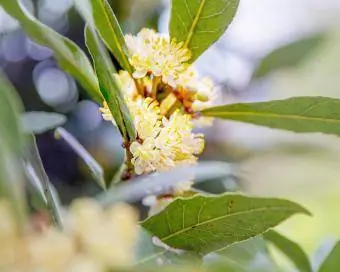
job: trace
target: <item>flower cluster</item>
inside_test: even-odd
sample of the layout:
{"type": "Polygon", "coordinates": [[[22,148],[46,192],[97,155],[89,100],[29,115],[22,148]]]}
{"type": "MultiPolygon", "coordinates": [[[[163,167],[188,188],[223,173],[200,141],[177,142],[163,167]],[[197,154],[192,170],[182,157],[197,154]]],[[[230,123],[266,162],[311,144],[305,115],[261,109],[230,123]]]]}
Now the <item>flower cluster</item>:
{"type": "MultiPolygon", "coordinates": [[[[178,43],[149,29],[143,29],[137,36],[127,35],[126,40],[130,55],[130,62],[135,71],[132,75],[125,71],[120,71],[116,76],[122,90],[129,109],[134,120],[134,124],[138,135],[137,140],[131,143],[128,148],[132,155],[132,162],[136,174],[141,174],[166,170],[179,165],[197,163],[197,156],[204,150],[204,138],[202,134],[193,133],[194,124],[198,122],[202,124],[202,119],[196,112],[210,106],[214,97],[214,86],[208,78],[199,79],[197,74],[189,63],[190,57],[190,51],[184,47],[182,42],[178,43]]],[[[101,110],[104,120],[114,121],[105,101],[101,110]]],[[[206,118],[203,123],[208,123],[206,118]]]]}
{"type": "Polygon", "coordinates": [[[105,211],[94,201],[87,199],[81,199],[74,202],[66,216],[63,231],[47,225],[39,229],[33,225],[25,226],[23,230],[19,232],[8,202],[0,199],[0,237],[1,241],[0,254],[0,271],[53,271],[81,272],[85,271],[100,272],[115,268],[123,268],[133,265],[133,249],[137,234],[137,216],[131,207],[121,204],[112,207],[105,211]]]}

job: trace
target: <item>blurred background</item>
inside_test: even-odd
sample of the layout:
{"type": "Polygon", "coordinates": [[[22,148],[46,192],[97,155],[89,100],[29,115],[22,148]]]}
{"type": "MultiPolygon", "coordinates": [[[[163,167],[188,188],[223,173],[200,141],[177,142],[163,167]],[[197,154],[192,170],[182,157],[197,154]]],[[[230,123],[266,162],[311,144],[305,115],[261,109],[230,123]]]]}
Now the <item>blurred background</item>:
{"type": "MultiPolygon", "coordinates": [[[[293,96],[316,95],[340,97],[340,86],[338,79],[340,67],[340,0],[241,0],[239,10],[228,32],[195,63],[196,67],[202,75],[211,76],[221,95],[220,103],[230,103],[240,101],[260,101],[285,98],[293,96]],[[259,79],[254,79],[253,73],[260,60],[274,49],[294,41],[321,32],[324,38],[322,44],[294,68],[278,70],[259,79]]],[[[242,192],[255,195],[287,197],[304,205],[314,213],[314,218],[297,217],[280,226],[280,230],[289,237],[300,242],[309,253],[325,250],[318,248],[321,243],[328,249],[334,239],[340,237],[340,138],[318,134],[302,135],[233,122],[215,122],[213,127],[206,130],[207,146],[202,159],[227,161],[235,165],[235,179],[242,192]]],[[[37,44],[25,35],[16,21],[0,10],[0,65],[21,95],[26,111],[52,111],[65,114],[68,120],[64,127],[82,143],[104,168],[108,179],[112,177],[122,160],[121,140],[111,124],[102,120],[96,104],[89,99],[76,81],[57,66],[50,50],[37,44]]],[[[94,195],[98,190],[82,161],[65,142],[56,140],[53,133],[45,133],[37,136],[38,145],[47,173],[60,194],[62,202],[66,204],[75,196],[94,195]]],[[[125,33],[136,33],[143,27],[150,27],[166,34],[169,16],[169,0],[109,0],[125,33]]],[[[24,0],[24,4],[39,20],[71,39],[85,50],[83,34],[83,22],[72,6],[72,0],[24,0]]],[[[226,186],[212,182],[204,184],[205,189],[215,192],[224,191],[226,186]]]]}

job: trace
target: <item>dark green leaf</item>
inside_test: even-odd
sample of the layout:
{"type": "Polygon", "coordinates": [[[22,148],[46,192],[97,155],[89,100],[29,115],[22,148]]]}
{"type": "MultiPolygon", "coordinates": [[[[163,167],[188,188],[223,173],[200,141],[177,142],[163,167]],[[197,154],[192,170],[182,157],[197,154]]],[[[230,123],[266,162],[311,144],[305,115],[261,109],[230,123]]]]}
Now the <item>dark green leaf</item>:
{"type": "Polygon", "coordinates": [[[24,132],[29,133],[40,134],[52,129],[54,129],[62,125],[66,122],[66,118],[64,115],[56,113],[42,112],[25,112],[21,117],[24,132]]]}
{"type": "Polygon", "coordinates": [[[104,177],[104,171],[100,165],[84,147],[69,133],[64,129],[62,128],[57,128],[55,132],[55,134],[57,138],[61,138],[66,141],[75,152],[79,155],[89,168],[92,175],[95,180],[101,188],[106,189],[106,183],[104,177]]]}
{"type": "Polygon", "coordinates": [[[105,99],[123,138],[128,142],[136,138],[136,134],[134,126],[131,115],[127,107],[126,103],[119,86],[114,76],[115,70],[105,49],[102,45],[94,29],[87,25],[85,29],[85,35],[86,45],[92,57],[97,75],[99,80],[100,86],[101,91],[105,99]]]}
{"type": "Polygon", "coordinates": [[[313,36],[304,38],[279,48],[275,50],[263,59],[261,61],[253,75],[256,78],[264,77],[270,73],[283,68],[288,68],[293,67],[304,61],[306,59],[320,46],[324,39],[323,35],[318,34],[313,36]]]}
{"type": "Polygon", "coordinates": [[[23,29],[26,33],[28,35],[38,43],[53,50],[54,56],[62,68],[76,78],[79,82],[97,102],[102,102],[102,97],[99,91],[97,80],[90,63],[84,52],[74,43],[40,22],[31,14],[26,9],[20,2],[19,0],[0,0],[0,5],[4,8],[7,13],[19,21],[23,29]]]}
{"type": "MultiPolygon", "coordinates": [[[[132,74],[133,70],[128,59],[128,53],[127,48],[123,34],[119,24],[116,17],[109,4],[107,0],[89,0],[92,5],[92,13],[95,25],[98,32],[105,44],[110,50],[117,59],[123,69],[127,71],[132,74]]],[[[89,1],[87,0],[81,0],[84,1],[89,1]]]]}
{"type": "Polygon", "coordinates": [[[340,271],[340,242],[337,242],[332,250],[328,256],[321,265],[318,271],[319,272],[331,272],[340,271]]]}
{"type": "Polygon", "coordinates": [[[233,194],[227,194],[218,196],[196,196],[189,198],[178,198],[170,204],[162,211],[154,216],[142,222],[142,226],[151,233],[159,238],[165,243],[172,247],[202,253],[207,253],[215,251],[237,242],[243,241],[261,234],[297,213],[309,214],[309,212],[297,204],[286,200],[270,198],[261,198],[249,197],[233,194]]]}
{"type": "Polygon", "coordinates": [[[239,121],[268,127],[272,128],[288,130],[301,133],[314,132],[320,132],[330,134],[340,135],[340,99],[329,98],[325,97],[296,97],[283,100],[277,100],[266,102],[233,104],[215,107],[202,111],[203,115],[229,120],[239,121]]]}
{"type": "Polygon", "coordinates": [[[114,76],[115,71],[106,52],[98,38],[96,32],[88,26],[86,26],[85,33],[86,45],[93,59],[93,60],[100,84],[100,88],[104,98],[107,103],[113,117],[119,129],[121,134],[126,141],[130,141],[136,139],[136,133],[132,119],[132,117],[127,107],[126,103],[119,86],[114,76]]]}
{"type": "Polygon", "coordinates": [[[232,21],[234,17],[239,4],[239,0],[171,0],[171,15],[169,28],[171,37],[183,42],[185,46],[191,50],[192,54],[191,62],[195,61],[203,52],[221,37],[232,21]]]}
{"type": "Polygon", "coordinates": [[[300,272],[311,272],[312,268],[309,260],[307,255],[306,254],[299,245],[278,233],[278,232],[271,230],[267,232],[262,236],[266,239],[266,240],[272,243],[289,258],[300,272]]]}

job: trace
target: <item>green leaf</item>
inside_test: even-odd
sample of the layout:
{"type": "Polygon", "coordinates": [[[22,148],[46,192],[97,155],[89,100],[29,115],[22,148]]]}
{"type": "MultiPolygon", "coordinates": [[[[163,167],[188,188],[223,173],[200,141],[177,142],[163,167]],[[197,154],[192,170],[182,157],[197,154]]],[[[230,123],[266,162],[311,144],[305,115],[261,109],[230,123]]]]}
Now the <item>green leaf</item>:
{"type": "Polygon", "coordinates": [[[41,196],[41,198],[55,225],[61,227],[62,223],[60,208],[56,198],[53,192],[52,186],[50,181],[45,171],[39,152],[34,135],[30,135],[30,140],[25,156],[25,171],[27,176],[30,183],[34,188],[36,192],[36,194],[41,196]]]}
{"type": "Polygon", "coordinates": [[[331,272],[340,271],[340,242],[337,242],[332,250],[328,256],[321,265],[318,271],[319,272],[331,272]]]}
{"type": "Polygon", "coordinates": [[[272,230],[266,232],[263,236],[265,239],[273,244],[283,253],[289,258],[300,272],[312,272],[312,268],[309,260],[307,255],[306,254],[298,244],[294,242],[283,236],[277,232],[272,230]]]}
{"type": "MultiPolygon", "coordinates": [[[[100,36],[106,45],[117,59],[122,68],[132,74],[133,70],[128,58],[128,50],[126,45],[124,36],[117,19],[109,4],[107,0],[89,0],[92,5],[92,13],[95,26],[100,36]]],[[[81,0],[86,1],[88,0],[81,0]]]]}
{"type": "Polygon", "coordinates": [[[116,80],[114,75],[116,72],[105,49],[101,43],[94,29],[87,25],[85,28],[85,35],[86,45],[92,57],[100,85],[100,89],[104,98],[107,103],[111,113],[123,138],[128,142],[133,141],[136,137],[136,133],[131,115],[128,109],[119,84],[116,80]]]}
{"type": "Polygon", "coordinates": [[[296,97],[283,100],[276,100],[267,102],[247,103],[231,104],[207,109],[202,111],[202,115],[212,117],[249,123],[257,125],[266,126],[272,128],[288,130],[301,133],[316,132],[320,132],[330,134],[340,135],[340,99],[329,98],[325,97],[296,97]]]}
{"type": "Polygon", "coordinates": [[[140,266],[141,264],[142,266],[149,265],[153,265],[157,264],[156,260],[163,257],[166,252],[166,250],[155,245],[152,240],[152,236],[145,230],[141,227],[139,233],[139,238],[136,244],[135,251],[136,261],[136,265],[140,266]]]}
{"type": "Polygon", "coordinates": [[[88,167],[89,168],[92,175],[95,180],[102,189],[106,189],[106,183],[104,177],[104,171],[100,165],[84,147],[69,133],[64,129],[60,127],[55,130],[55,134],[56,138],[61,138],[67,142],[70,146],[82,159],[88,167]]]}
{"type": "Polygon", "coordinates": [[[10,82],[0,73],[0,198],[3,197],[10,201],[12,207],[20,227],[25,217],[26,208],[25,204],[24,181],[23,169],[21,159],[25,143],[25,139],[21,133],[20,120],[20,114],[22,113],[23,109],[20,99],[10,82]]]}
{"type": "Polygon", "coordinates": [[[98,83],[90,62],[83,51],[74,43],[40,22],[31,14],[26,9],[20,2],[19,0],[13,0],[9,1],[5,0],[0,0],[0,4],[7,13],[19,21],[25,33],[38,43],[53,50],[54,56],[58,62],[59,65],[67,72],[76,78],[93,99],[100,103],[102,102],[102,97],[99,91],[98,83]]]}
{"type": "Polygon", "coordinates": [[[251,239],[237,243],[236,243],[216,252],[218,257],[214,259],[206,265],[209,267],[213,267],[217,266],[222,267],[220,271],[237,272],[269,272],[278,270],[276,266],[271,258],[267,248],[267,245],[265,241],[262,237],[256,237],[251,239]]]}
{"type": "Polygon", "coordinates": [[[192,54],[191,62],[195,61],[202,53],[221,37],[232,21],[236,13],[239,4],[239,0],[172,0],[171,5],[171,15],[169,28],[171,37],[183,42],[185,46],[191,50],[192,54]]]}
{"type": "Polygon", "coordinates": [[[324,36],[320,34],[319,34],[301,39],[287,45],[285,45],[275,50],[263,59],[261,61],[254,73],[253,77],[256,78],[264,77],[270,73],[280,69],[293,67],[297,65],[305,60],[321,45],[324,40],[324,36]]]}
{"type": "Polygon", "coordinates": [[[307,210],[296,204],[287,200],[271,198],[263,198],[247,197],[242,195],[230,194],[216,196],[196,196],[189,198],[178,198],[170,204],[162,211],[154,216],[149,218],[142,223],[143,227],[162,241],[172,247],[202,253],[207,253],[215,251],[237,242],[243,241],[255,236],[259,235],[297,213],[310,214],[307,210]]]}
{"type": "Polygon", "coordinates": [[[62,125],[66,122],[66,118],[64,115],[56,113],[42,112],[37,112],[31,111],[33,112],[28,112],[24,113],[21,117],[22,124],[24,132],[29,133],[40,134],[52,129],[54,129],[62,125]]]}

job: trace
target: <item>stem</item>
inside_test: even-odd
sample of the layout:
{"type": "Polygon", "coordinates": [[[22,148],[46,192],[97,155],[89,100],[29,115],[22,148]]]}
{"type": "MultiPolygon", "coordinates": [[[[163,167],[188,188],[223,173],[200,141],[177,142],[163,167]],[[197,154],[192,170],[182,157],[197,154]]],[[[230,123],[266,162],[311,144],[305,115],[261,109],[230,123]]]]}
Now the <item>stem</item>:
{"type": "Polygon", "coordinates": [[[152,83],[152,90],[151,97],[154,99],[156,99],[158,88],[158,86],[161,82],[162,77],[160,76],[153,76],[152,83]]]}
{"type": "MultiPolygon", "coordinates": [[[[131,153],[130,148],[131,143],[129,141],[128,143],[124,143],[123,146],[125,150],[125,153],[124,168],[118,177],[114,177],[119,181],[126,181],[132,178],[135,174],[134,170],[134,166],[132,163],[133,154],[131,153]]],[[[122,167],[123,169],[123,166],[122,167]]]]}
{"type": "Polygon", "coordinates": [[[139,79],[133,78],[137,91],[141,96],[145,97],[145,91],[143,85],[141,81],[141,79],[139,79]]]}

